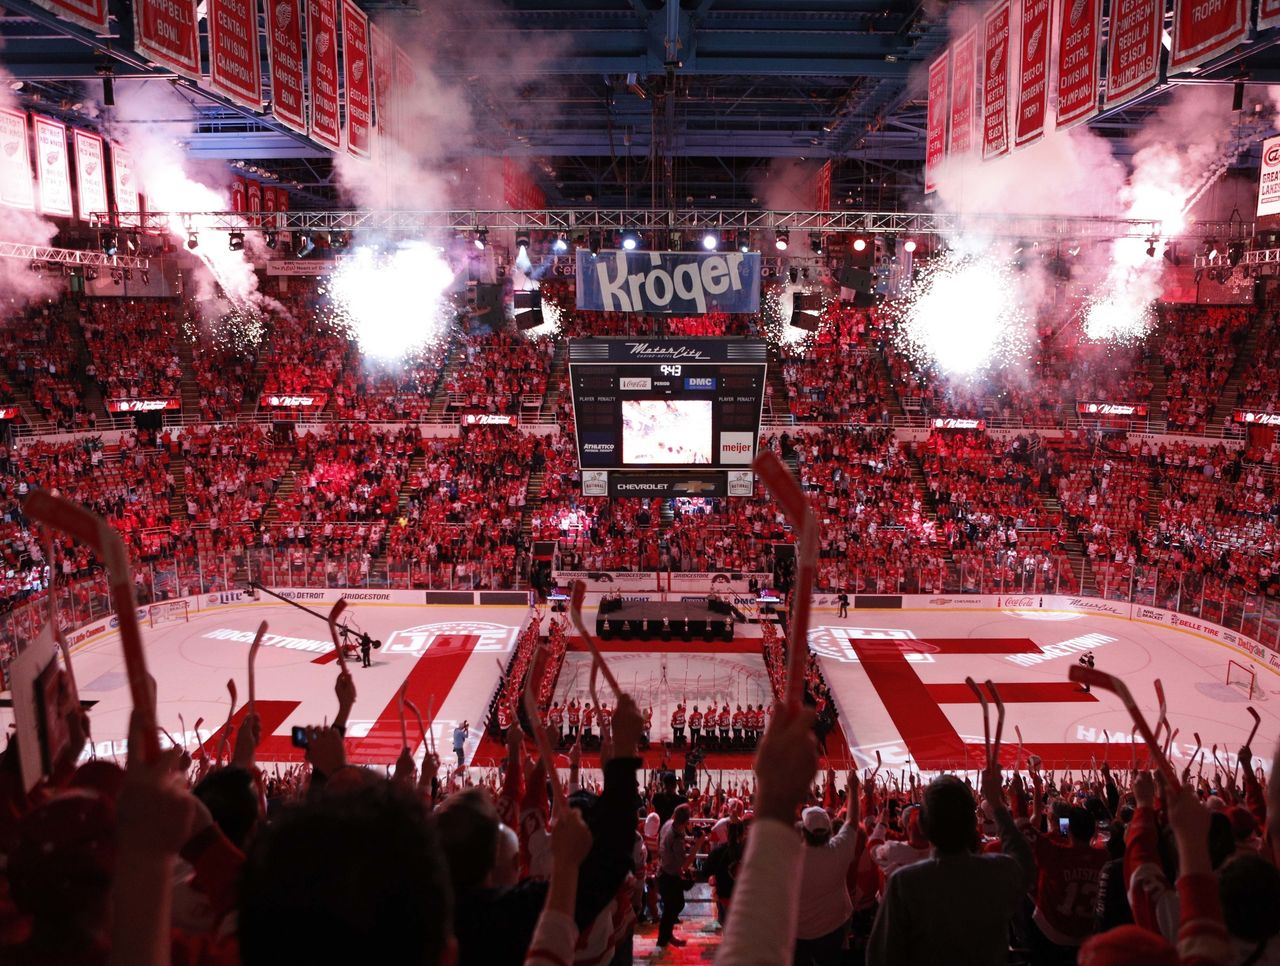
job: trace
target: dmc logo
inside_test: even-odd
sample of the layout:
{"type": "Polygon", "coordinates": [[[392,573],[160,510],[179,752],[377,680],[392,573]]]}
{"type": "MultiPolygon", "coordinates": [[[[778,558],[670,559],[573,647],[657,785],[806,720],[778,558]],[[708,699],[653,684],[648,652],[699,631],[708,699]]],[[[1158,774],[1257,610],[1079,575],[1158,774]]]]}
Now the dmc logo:
{"type": "Polygon", "coordinates": [[[685,380],[685,388],[688,390],[714,390],[718,387],[715,377],[687,377],[685,380]]]}
{"type": "Polygon", "coordinates": [[[1267,166],[1273,167],[1280,163],[1280,143],[1271,145],[1267,148],[1264,154],[1264,161],[1267,166]]]}

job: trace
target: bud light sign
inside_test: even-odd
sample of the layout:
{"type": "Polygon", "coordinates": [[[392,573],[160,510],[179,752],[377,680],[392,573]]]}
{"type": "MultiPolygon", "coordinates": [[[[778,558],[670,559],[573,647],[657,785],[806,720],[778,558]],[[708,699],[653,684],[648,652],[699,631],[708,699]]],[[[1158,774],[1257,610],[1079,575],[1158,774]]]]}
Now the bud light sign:
{"type": "Polygon", "coordinates": [[[580,248],[577,252],[576,306],[579,310],[700,315],[712,311],[731,313],[752,313],[760,311],[760,259],[758,253],[727,252],[723,253],[604,251],[595,256],[580,248]]]}

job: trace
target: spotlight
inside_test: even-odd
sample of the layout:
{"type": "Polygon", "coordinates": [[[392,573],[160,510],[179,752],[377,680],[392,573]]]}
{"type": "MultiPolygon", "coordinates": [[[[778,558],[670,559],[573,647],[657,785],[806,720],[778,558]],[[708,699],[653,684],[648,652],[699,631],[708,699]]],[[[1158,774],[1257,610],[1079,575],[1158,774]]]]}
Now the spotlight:
{"type": "Polygon", "coordinates": [[[743,253],[748,253],[750,249],[750,233],[745,229],[741,229],[737,231],[736,240],[739,251],[743,253]]]}
{"type": "Polygon", "coordinates": [[[1171,242],[1167,242],[1164,249],[1163,258],[1172,265],[1176,267],[1181,264],[1181,260],[1176,243],[1171,242]]]}
{"type": "Polygon", "coordinates": [[[99,273],[95,268],[90,267],[86,267],[83,274],[86,281],[88,282],[97,280],[99,273]]]}
{"type": "Polygon", "coordinates": [[[315,245],[312,237],[308,234],[302,234],[298,236],[297,250],[296,254],[298,258],[305,258],[311,254],[315,249],[315,245]]]}
{"type": "Polygon", "coordinates": [[[244,250],[245,242],[245,237],[243,232],[231,232],[228,236],[228,247],[231,252],[239,252],[244,250]]]}
{"type": "Polygon", "coordinates": [[[276,232],[272,231],[268,231],[264,233],[264,241],[267,248],[273,250],[277,247],[278,241],[278,236],[276,232]]]}
{"type": "Polygon", "coordinates": [[[703,235],[702,242],[702,246],[704,250],[711,251],[717,250],[719,243],[719,237],[717,232],[713,231],[708,231],[703,235]]]}
{"type": "Polygon", "coordinates": [[[473,240],[474,245],[478,250],[482,251],[487,247],[488,235],[488,229],[482,227],[476,229],[475,236],[473,240]]]}
{"type": "Polygon", "coordinates": [[[862,252],[866,250],[867,246],[867,242],[865,238],[859,237],[853,241],[853,249],[857,252],[862,252]]]}
{"type": "Polygon", "coordinates": [[[1148,238],[1147,241],[1146,255],[1149,257],[1154,257],[1156,248],[1156,243],[1157,239],[1153,236],[1148,238]]]}
{"type": "Polygon", "coordinates": [[[914,253],[917,248],[917,244],[913,239],[909,239],[904,242],[904,250],[908,253],[914,253]]]}
{"type": "Polygon", "coordinates": [[[789,231],[782,230],[777,232],[775,236],[775,248],[779,251],[787,251],[789,243],[789,231]]]}
{"type": "Polygon", "coordinates": [[[108,256],[114,257],[117,253],[118,249],[118,236],[114,233],[102,233],[100,241],[102,251],[108,256]]]}
{"type": "Polygon", "coordinates": [[[822,255],[824,250],[823,235],[819,232],[811,232],[809,236],[811,252],[816,255],[822,255]]]}
{"type": "Polygon", "coordinates": [[[188,249],[193,251],[198,248],[199,242],[198,233],[194,230],[190,230],[188,235],[187,246],[188,249]]]}
{"type": "Polygon", "coordinates": [[[120,286],[123,281],[123,273],[118,269],[112,269],[110,274],[111,280],[116,286],[120,286]]]}
{"type": "Polygon", "coordinates": [[[623,232],[621,245],[624,250],[629,251],[633,251],[637,248],[639,241],[638,236],[633,232],[623,232]]]}
{"type": "Polygon", "coordinates": [[[567,252],[568,248],[568,242],[564,233],[557,234],[557,236],[553,244],[553,249],[555,253],[560,254],[567,252]]]}
{"type": "Polygon", "coordinates": [[[527,229],[517,229],[515,237],[515,242],[517,249],[523,249],[528,250],[531,243],[531,230],[527,229]]]}

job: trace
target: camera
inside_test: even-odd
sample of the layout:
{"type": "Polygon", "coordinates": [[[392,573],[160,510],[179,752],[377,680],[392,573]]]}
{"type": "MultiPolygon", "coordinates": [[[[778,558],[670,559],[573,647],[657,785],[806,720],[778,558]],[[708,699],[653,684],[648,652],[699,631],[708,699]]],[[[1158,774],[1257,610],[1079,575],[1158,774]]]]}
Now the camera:
{"type": "Polygon", "coordinates": [[[303,726],[294,726],[292,729],[292,745],[297,748],[306,748],[308,744],[307,728],[303,726]]]}

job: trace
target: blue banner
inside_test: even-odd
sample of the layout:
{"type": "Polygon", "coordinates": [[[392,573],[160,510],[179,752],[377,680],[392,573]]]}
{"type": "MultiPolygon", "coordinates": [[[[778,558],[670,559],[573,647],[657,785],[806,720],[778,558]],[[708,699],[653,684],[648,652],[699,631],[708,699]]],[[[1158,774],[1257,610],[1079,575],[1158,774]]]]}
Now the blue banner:
{"type": "Polygon", "coordinates": [[[730,313],[754,313],[760,310],[760,253],[601,251],[594,257],[589,251],[577,249],[576,306],[579,310],[699,315],[714,311],[730,313]]]}

